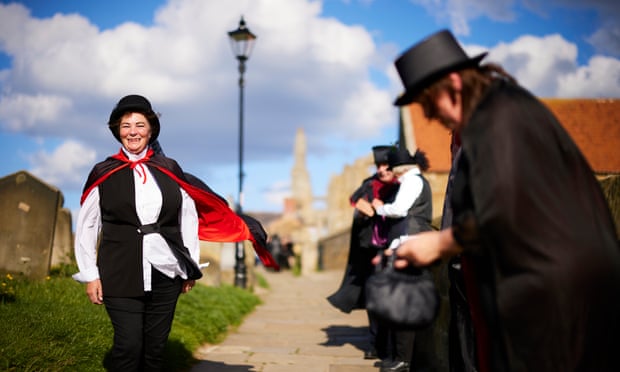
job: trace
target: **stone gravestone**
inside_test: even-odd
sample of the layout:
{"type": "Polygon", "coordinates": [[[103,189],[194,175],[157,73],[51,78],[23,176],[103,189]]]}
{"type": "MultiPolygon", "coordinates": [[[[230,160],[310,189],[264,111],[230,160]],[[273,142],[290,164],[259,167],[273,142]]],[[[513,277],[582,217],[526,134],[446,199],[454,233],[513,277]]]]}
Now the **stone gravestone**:
{"type": "Polygon", "coordinates": [[[72,262],[73,246],[72,219],[70,210],[66,208],[59,208],[55,226],[52,252],[51,267],[55,267],[61,264],[69,264],[72,262]]]}
{"type": "Polygon", "coordinates": [[[26,171],[19,172],[0,178],[0,231],[0,271],[16,274],[22,274],[31,279],[43,279],[49,274],[56,222],[59,211],[64,202],[63,195],[58,189],[43,182],[26,171]]]}

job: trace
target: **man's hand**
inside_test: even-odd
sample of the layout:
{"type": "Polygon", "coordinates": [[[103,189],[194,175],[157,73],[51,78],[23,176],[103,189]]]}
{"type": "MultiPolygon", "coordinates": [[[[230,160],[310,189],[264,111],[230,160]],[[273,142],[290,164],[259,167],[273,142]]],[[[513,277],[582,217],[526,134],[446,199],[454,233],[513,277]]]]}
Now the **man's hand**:
{"type": "Polygon", "coordinates": [[[371,204],[366,200],[362,198],[356,202],[355,207],[356,208],[361,212],[366,215],[372,217],[375,213],[375,212],[371,204]]]}
{"type": "MultiPolygon", "coordinates": [[[[427,266],[439,259],[450,257],[462,252],[462,248],[453,240],[451,227],[440,231],[429,231],[410,236],[407,240],[402,241],[395,251],[397,257],[393,265],[397,268],[403,268],[409,265],[418,266],[427,266]]],[[[385,254],[393,254],[387,250],[385,254]]]]}

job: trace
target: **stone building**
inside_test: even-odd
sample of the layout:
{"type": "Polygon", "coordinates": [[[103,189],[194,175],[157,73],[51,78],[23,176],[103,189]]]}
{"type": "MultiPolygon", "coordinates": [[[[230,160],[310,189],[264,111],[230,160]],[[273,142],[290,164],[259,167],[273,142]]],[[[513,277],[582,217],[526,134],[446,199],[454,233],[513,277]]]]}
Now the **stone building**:
{"type": "Polygon", "coordinates": [[[325,234],[326,221],[325,216],[325,211],[315,209],[314,205],[317,198],[312,192],[310,175],[306,165],[306,141],[303,129],[299,128],[296,133],[294,145],[294,164],[291,170],[291,196],[284,200],[284,210],[281,216],[265,226],[269,236],[278,235],[284,243],[291,242],[296,256],[300,258],[301,273],[307,273],[315,271],[319,268],[319,253],[317,247],[318,239],[325,234]]]}

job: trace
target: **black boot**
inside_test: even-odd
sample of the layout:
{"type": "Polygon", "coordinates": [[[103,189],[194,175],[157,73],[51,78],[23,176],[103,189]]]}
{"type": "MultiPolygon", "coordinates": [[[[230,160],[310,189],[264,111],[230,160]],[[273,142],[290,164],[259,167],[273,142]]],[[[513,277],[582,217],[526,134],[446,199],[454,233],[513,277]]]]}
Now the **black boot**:
{"type": "Polygon", "coordinates": [[[381,372],[409,372],[409,363],[404,361],[400,361],[396,360],[389,363],[387,363],[381,366],[380,371],[381,372]]]}

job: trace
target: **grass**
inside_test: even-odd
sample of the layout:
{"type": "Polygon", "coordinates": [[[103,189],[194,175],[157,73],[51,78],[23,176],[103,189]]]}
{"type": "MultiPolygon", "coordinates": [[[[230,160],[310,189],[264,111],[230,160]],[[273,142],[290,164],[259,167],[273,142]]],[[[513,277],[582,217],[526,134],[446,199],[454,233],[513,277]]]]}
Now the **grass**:
{"type": "MultiPolygon", "coordinates": [[[[67,273],[76,270],[63,268],[43,281],[31,281],[16,277],[1,277],[6,289],[11,288],[11,296],[0,296],[0,371],[104,371],[103,360],[110,348],[113,334],[111,324],[104,307],[93,305],[88,301],[83,285],[68,277],[67,273]]],[[[190,292],[180,296],[171,332],[165,352],[166,371],[186,371],[196,362],[191,355],[199,346],[206,343],[214,344],[222,341],[229,330],[239,325],[245,316],[253,310],[260,302],[259,298],[248,291],[228,285],[209,287],[199,284],[190,292]]]]}

